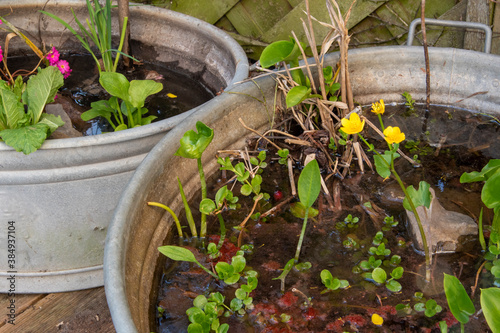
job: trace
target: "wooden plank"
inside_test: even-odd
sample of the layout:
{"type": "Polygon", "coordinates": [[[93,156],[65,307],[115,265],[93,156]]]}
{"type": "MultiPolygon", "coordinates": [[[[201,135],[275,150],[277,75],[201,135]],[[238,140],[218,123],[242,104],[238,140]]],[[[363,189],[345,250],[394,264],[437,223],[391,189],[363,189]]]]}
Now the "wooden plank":
{"type": "Polygon", "coordinates": [[[296,7],[298,5],[305,0],[288,0],[288,2],[292,7],[296,7]]]}
{"type": "Polygon", "coordinates": [[[239,34],[243,35],[243,36],[256,38],[261,36],[292,9],[287,0],[276,0],[272,1],[264,0],[241,0],[238,4],[233,7],[226,15],[239,34]]]}
{"type": "Polygon", "coordinates": [[[173,10],[193,16],[203,20],[209,23],[214,24],[230,10],[233,6],[239,2],[239,0],[219,0],[215,1],[211,0],[178,0],[172,2],[169,8],[173,10]]]}
{"type": "Polygon", "coordinates": [[[36,294],[16,295],[13,297],[8,296],[8,294],[0,294],[0,314],[1,316],[0,327],[11,325],[7,323],[8,319],[9,319],[8,314],[11,312],[7,309],[11,305],[13,299],[15,306],[15,310],[16,316],[22,313],[46,296],[46,294],[36,294]]]}
{"type": "MultiPolygon", "coordinates": [[[[464,41],[465,29],[459,28],[445,28],[442,33],[432,46],[445,47],[464,48],[464,41]]],[[[460,2],[447,12],[438,18],[442,20],[465,21],[466,14],[467,0],[463,0],[460,2]]]]}
{"type": "Polygon", "coordinates": [[[500,54],[500,38],[498,38],[498,37],[500,33],[500,6],[497,4],[495,4],[493,14],[494,12],[493,23],[493,29],[492,27],[493,36],[497,38],[492,38],[492,46],[491,53],[496,54],[500,54]]]}
{"type": "Polygon", "coordinates": [[[392,34],[389,30],[387,25],[378,19],[374,17],[368,17],[359,23],[349,31],[351,37],[350,46],[351,48],[355,48],[373,46],[398,45],[392,34]]]}
{"type": "MultiPolygon", "coordinates": [[[[489,22],[489,6],[487,1],[481,0],[468,0],[467,7],[466,21],[471,22],[475,22],[479,23],[488,24],[489,22]]],[[[466,49],[478,51],[482,51],[484,46],[484,32],[479,32],[476,30],[469,30],[465,33],[464,48],[466,49]]]]}
{"type": "MultiPolygon", "coordinates": [[[[15,325],[6,324],[1,329],[1,333],[16,333],[20,332],[27,333],[53,332],[64,333],[79,333],[88,332],[111,333],[115,332],[105,297],[104,288],[98,288],[72,292],[45,295],[22,312],[16,314],[15,325]]],[[[26,295],[17,295],[15,299],[21,299],[26,295]]]]}
{"type": "Polygon", "coordinates": [[[398,44],[404,44],[407,39],[407,34],[410,23],[417,17],[420,10],[420,0],[395,0],[387,3],[376,11],[375,14],[380,20],[386,24],[388,29],[396,40],[398,44]]]}
{"type": "MultiPolygon", "coordinates": [[[[306,15],[304,13],[305,9],[305,2],[302,2],[294,8],[273,27],[262,35],[262,40],[269,43],[276,40],[288,39],[293,29],[300,40],[304,38],[304,33],[302,28],[301,19],[305,19],[306,15]]],[[[358,1],[354,7],[347,25],[348,28],[353,27],[386,2],[387,1],[358,1]]],[[[310,6],[311,14],[317,19],[324,22],[331,22],[324,1],[311,1],[310,6]]],[[[315,23],[315,35],[317,39],[319,45],[328,31],[328,28],[323,27],[315,23]]],[[[339,6],[343,14],[347,11],[352,1],[339,1],[339,6]]]]}

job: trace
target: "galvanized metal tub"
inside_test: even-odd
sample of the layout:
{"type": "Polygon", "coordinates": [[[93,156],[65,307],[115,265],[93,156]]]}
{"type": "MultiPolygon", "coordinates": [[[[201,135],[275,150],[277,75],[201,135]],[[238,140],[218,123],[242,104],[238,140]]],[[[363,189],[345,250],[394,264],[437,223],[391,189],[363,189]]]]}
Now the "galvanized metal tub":
{"type": "MultiPolygon", "coordinates": [[[[0,244],[7,244],[7,222],[12,221],[15,226],[15,263],[11,267],[6,257],[0,261],[0,292],[8,292],[11,284],[5,278],[16,272],[15,293],[40,293],[57,292],[89,288],[104,285],[102,268],[104,244],[109,222],[122,191],[136,168],[150,150],[165,134],[189,115],[203,108],[202,106],[180,115],[145,126],[124,131],[80,138],[47,140],[39,150],[26,156],[0,142],[0,214],[3,228],[0,232],[0,244]]],[[[226,34],[213,26],[188,16],[163,9],[147,6],[132,6],[130,16],[132,41],[137,44],[134,50],[136,56],[144,60],[165,62],[178,68],[204,83],[215,92],[222,88],[229,89],[234,83],[248,77],[248,64],[246,55],[239,45],[226,34]]],[[[38,12],[42,9],[57,15],[76,26],[72,18],[71,7],[83,22],[87,14],[85,0],[43,0],[23,1],[1,1],[0,15],[8,14],[8,20],[36,42],[55,46],[61,50],[80,50],[80,44],[60,23],[38,12]]],[[[14,53],[14,44],[20,46],[16,52],[32,53],[22,42],[11,40],[10,53],[14,53]]],[[[114,31],[118,31],[117,19],[113,22],[114,31]]]]}
{"type": "MultiPolygon", "coordinates": [[[[120,333],[130,333],[154,331],[154,305],[156,295],[159,254],[157,248],[169,239],[172,222],[168,215],[145,204],[150,200],[159,201],[180,212],[182,204],[178,196],[176,176],[180,178],[189,199],[199,188],[196,173],[196,163],[174,156],[179,140],[184,132],[195,127],[197,119],[215,129],[215,137],[209,149],[204,155],[207,176],[217,168],[214,157],[215,151],[243,146],[245,136],[251,134],[242,128],[238,120],[240,116],[247,125],[256,129],[267,127],[267,112],[272,109],[274,85],[272,76],[237,86],[238,95],[224,94],[220,100],[207,103],[202,111],[190,117],[181,125],[172,130],[151,152],[139,167],[124,192],[115,212],[107,237],[105,253],[105,286],[108,303],[116,330],[120,333]],[[268,107],[245,95],[263,99],[256,85],[260,86],[267,97],[268,107]]],[[[500,65],[500,57],[463,50],[435,48],[430,50],[432,96],[432,103],[455,106],[498,115],[500,108],[500,65]]],[[[384,47],[354,50],[349,53],[349,67],[355,100],[364,105],[383,98],[388,103],[402,101],[401,93],[408,90],[416,100],[425,100],[425,79],[423,50],[418,47],[384,47]]],[[[338,54],[331,54],[326,62],[333,66],[338,60],[338,54]]]]}

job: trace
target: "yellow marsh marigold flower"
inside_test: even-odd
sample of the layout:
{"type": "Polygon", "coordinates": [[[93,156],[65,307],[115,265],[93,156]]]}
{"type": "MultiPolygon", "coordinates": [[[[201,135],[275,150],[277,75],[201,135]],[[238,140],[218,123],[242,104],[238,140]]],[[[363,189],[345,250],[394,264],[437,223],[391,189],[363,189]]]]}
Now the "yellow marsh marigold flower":
{"type": "Polygon", "coordinates": [[[385,105],[383,99],[381,99],[380,102],[372,103],[372,112],[376,114],[383,114],[385,111],[385,105]]]}
{"type": "Polygon", "coordinates": [[[383,318],[379,315],[375,313],[374,313],[371,318],[373,324],[375,324],[377,326],[381,326],[383,323],[383,318]]]}
{"type": "Polygon", "coordinates": [[[390,144],[397,143],[399,143],[405,140],[405,134],[401,132],[400,128],[398,127],[393,127],[389,126],[382,132],[385,136],[385,140],[390,144]]]}
{"type": "Polygon", "coordinates": [[[344,117],[341,121],[342,126],[340,129],[346,133],[349,134],[355,134],[360,133],[363,129],[365,123],[365,119],[361,122],[360,118],[357,113],[352,113],[349,119],[345,118],[344,117]]]}

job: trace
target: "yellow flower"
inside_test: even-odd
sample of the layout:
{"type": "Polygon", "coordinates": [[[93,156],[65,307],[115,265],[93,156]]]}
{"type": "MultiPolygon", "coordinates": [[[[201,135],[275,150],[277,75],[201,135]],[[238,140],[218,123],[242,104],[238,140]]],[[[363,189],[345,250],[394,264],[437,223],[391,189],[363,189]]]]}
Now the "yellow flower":
{"type": "Polygon", "coordinates": [[[375,313],[374,313],[371,318],[373,324],[375,324],[377,326],[381,326],[383,323],[383,318],[379,315],[375,313]]]}
{"type": "Polygon", "coordinates": [[[389,144],[398,143],[399,143],[405,140],[405,134],[401,132],[399,127],[393,127],[389,126],[384,130],[383,134],[385,135],[385,139],[389,144]]]}
{"type": "Polygon", "coordinates": [[[360,118],[357,113],[352,113],[350,117],[350,119],[344,118],[341,121],[342,126],[340,129],[346,133],[349,134],[355,134],[360,133],[363,129],[365,123],[365,119],[361,122],[360,118]]]}
{"type": "Polygon", "coordinates": [[[167,96],[170,98],[177,98],[177,96],[171,93],[167,93],[167,96]]]}
{"type": "Polygon", "coordinates": [[[383,99],[381,99],[380,102],[372,103],[372,112],[376,114],[383,114],[385,111],[385,105],[383,99]]]}

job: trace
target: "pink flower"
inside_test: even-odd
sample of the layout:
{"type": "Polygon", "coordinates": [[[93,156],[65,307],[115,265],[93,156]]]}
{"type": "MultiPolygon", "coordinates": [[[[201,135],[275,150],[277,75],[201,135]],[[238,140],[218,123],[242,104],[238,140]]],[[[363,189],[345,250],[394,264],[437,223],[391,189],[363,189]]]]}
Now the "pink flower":
{"type": "Polygon", "coordinates": [[[49,60],[49,64],[52,66],[56,65],[59,60],[59,52],[54,48],[56,47],[52,47],[52,49],[46,56],[46,58],[49,60]]]}
{"type": "Polygon", "coordinates": [[[0,61],[3,61],[3,52],[1,46],[0,47],[0,61]]]}
{"type": "Polygon", "coordinates": [[[64,79],[68,78],[70,75],[72,71],[72,70],[69,66],[68,62],[64,60],[59,60],[56,64],[56,66],[64,76],[64,79]]]}

